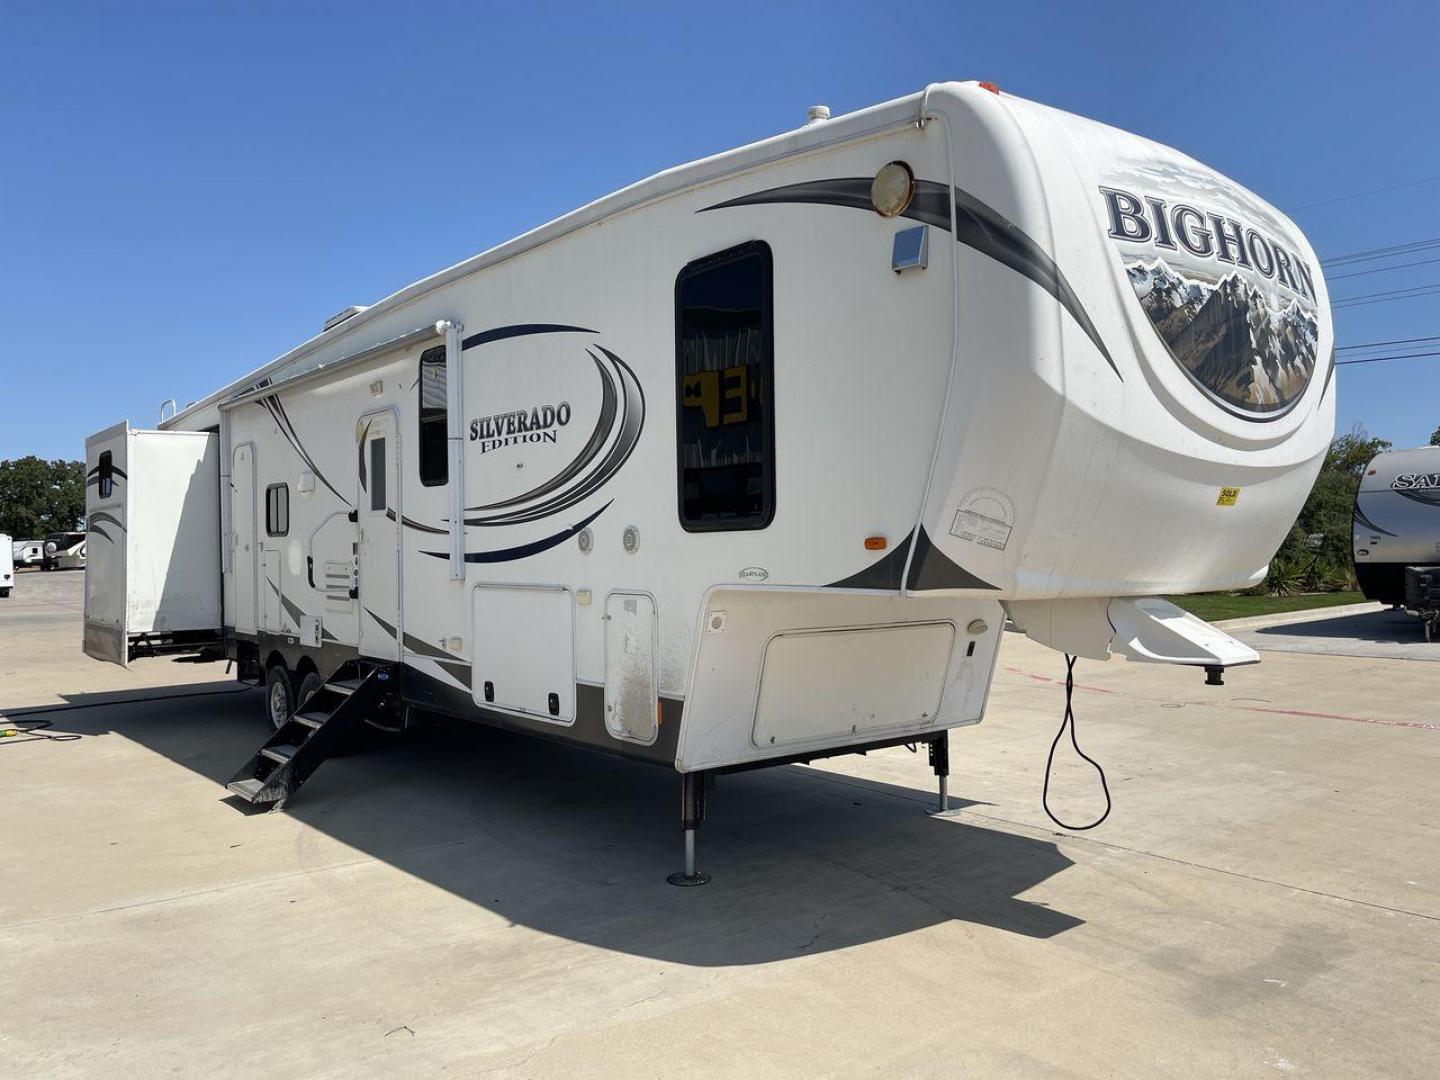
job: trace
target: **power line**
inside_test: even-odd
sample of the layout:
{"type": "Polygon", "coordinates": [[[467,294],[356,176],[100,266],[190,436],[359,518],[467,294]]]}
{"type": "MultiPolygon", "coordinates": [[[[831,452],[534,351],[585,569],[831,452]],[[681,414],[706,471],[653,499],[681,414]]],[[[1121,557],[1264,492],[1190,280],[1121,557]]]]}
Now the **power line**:
{"type": "Polygon", "coordinates": [[[1321,260],[1321,266],[1338,266],[1352,263],[1371,261],[1396,255],[1409,254],[1430,248],[1440,246],[1440,237],[1426,240],[1410,242],[1356,252],[1321,260]]]}
{"type": "Polygon", "coordinates": [[[1435,341],[1440,341],[1440,335],[1435,336],[1419,337],[1408,339],[1398,339],[1341,346],[1336,347],[1336,352],[1361,350],[1374,347],[1435,341]]]}
{"type": "Polygon", "coordinates": [[[1331,198],[1295,207],[1296,211],[1328,205],[1376,194],[1405,189],[1439,181],[1440,176],[1432,176],[1403,183],[1331,198]]]}
{"type": "Polygon", "coordinates": [[[1418,358],[1435,357],[1440,357],[1440,350],[1432,351],[1354,359],[1336,360],[1336,366],[1359,364],[1365,364],[1418,358]]]}
{"type": "Polygon", "coordinates": [[[1331,281],[1389,271],[1431,264],[1440,262],[1440,258],[1428,259],[1357,271],[1351,273],[1334,275],[1327,275],[1327,280],[1331,281]]]}
{"type": "Polygon", "coordinates": [[[1440,282],[1427,285],[1342,298],[1332,303],[1333,308],[1353,307],[1429,295],[1440,292],[1440,282]]]}

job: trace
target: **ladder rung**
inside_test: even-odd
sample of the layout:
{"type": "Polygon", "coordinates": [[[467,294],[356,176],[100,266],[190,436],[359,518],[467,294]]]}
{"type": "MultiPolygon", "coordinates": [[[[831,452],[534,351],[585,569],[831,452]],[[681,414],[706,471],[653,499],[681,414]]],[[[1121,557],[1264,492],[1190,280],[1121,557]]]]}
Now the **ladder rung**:
{"type": "Polygon", "coordinates": [[[261,756],[281,764],[286,764],[294,754],[297,748],[291,745],[278,745],[271,747],[263,747],[260,751],[261,756]]]}

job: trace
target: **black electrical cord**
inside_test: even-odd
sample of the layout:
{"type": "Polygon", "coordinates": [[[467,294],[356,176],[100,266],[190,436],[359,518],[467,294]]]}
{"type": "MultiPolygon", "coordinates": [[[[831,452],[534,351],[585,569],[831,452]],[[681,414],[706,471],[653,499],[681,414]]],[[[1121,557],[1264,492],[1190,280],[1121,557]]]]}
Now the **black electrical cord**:
{"type": "Polygon", "coordinates": [[[26,709],[19,711],[0,712],[0,731],[15,731],[14,735],[0,738],[0,746],[9,744],[43,740],[58,742],[74,741],[84,737],[79,734],[46,734],[43,729],[53,726],[52,720],[39,721],[29,726],[23,727],[11,721],[22,721],[31,716],[101,707],[145,703],[152,703],[183,699],[241,693],[254,689],[256,685],[246,684],[238,689],[216,690],[167,695],[129,698],[26,709]]]}
{"type": "Polygon", "coordinates": [[[1074,667],[1077,657],[1066,653],[1065,708],[1062,722],[1051,745],[1047,759],[1042,790],[1042,807],[1049,818],[1063,828],[1073,831],[1086,831],[1095,828],[1105,821],[1112,809],[1112,802],[1103,768],[1081,750],[1076,737],[1073,711],[1074,667]],[[1088,824],[1078,825],[1066,823],[1056,816],[1049,806],[1048,793],[1055,752],[1068,725],[1072,745],[1079,756],[1094,767],[1099,775],[1101,785],[1105,798],[1105,810],[1096,820],[1088,824]]]}
{"type": "Polygon", "coordinates": [[[10,744],[12,740],[18,743],[37,741],[65,742],[78,740],[82,738],[81,734],[71,733],[48,734],[43,730],[52,726],[53,720],[40,720],[27,727],[0,727],[0,745],[10,744]]]}

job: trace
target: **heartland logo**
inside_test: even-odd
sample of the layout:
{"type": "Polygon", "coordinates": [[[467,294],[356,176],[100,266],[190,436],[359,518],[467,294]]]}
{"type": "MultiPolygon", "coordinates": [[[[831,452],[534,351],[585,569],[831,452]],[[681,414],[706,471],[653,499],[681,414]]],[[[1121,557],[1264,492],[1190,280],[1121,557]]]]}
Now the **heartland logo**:
{"type": "Polygon", "coordinates": [[[1146,314],[1178,365],[1209,398],[1231,413],[1249,419],[1273,419],[1295,404],[1309,385],[1318,355],[1319,322],[1313,270],[1293,245],[1232,215],[1117,187],[1101,186],[1110,238],[1120,245],[1126,274],[1146,314]]]}
{"type": "Polygon", "coordinates": [[[1415,490],[1429,490],[1440,489],[1440,473],[1422,474],[1405,473],[1398,476],[1391,484],[1391,489],[1396,491],[1415,490]]]}
{"type": "Polygon", "coordinates": [[[558,439],[558,429],[567,425],[571,418],[571,406],[567,401],[554,405],[535,406],[531,409],[507,412],[471,420],[469,427],[469,440],[479,442],[479,452],[483,454],[502,447],[525,443],[555,443],[558,439]]]}

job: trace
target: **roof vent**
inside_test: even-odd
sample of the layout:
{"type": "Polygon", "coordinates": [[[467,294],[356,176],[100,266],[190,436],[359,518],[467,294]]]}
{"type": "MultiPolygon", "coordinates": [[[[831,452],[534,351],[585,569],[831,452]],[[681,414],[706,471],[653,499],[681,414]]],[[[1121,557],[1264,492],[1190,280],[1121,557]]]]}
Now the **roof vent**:
{"type": "Polygon", "coordinates": [[[360,305],[352,305],[331,316],[324,322],[322,332],[327,331],[356,315],[366,310],[368,306],[360,305]]]}
{"type": "Polygon", "coordinates": [[[831,112],[829,106],[822,104],[818,104],[808,108],[806,114],[806,122],[805,126],[811,126],[817,123],[831,119],[831,112]]]}

